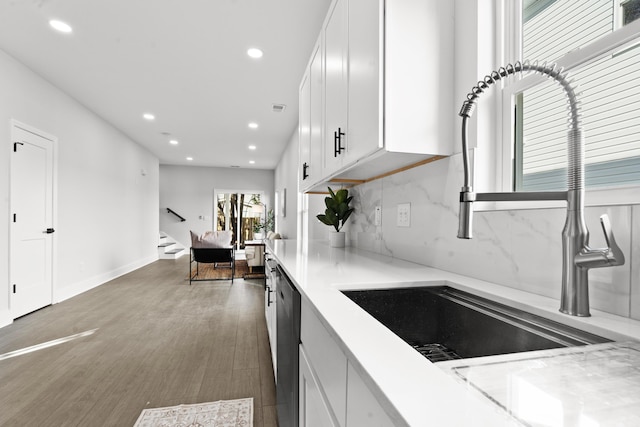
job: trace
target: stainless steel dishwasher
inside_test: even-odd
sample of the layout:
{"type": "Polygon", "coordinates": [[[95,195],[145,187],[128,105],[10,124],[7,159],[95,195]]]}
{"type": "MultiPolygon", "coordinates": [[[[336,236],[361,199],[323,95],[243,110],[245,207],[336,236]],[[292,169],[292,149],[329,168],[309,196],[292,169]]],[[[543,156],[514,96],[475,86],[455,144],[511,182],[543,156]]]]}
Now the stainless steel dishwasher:
{"type": "Polygon", "coordinates": [[[298,425],[299,387],[299,355],[300,333],[300,294],[279,265],[276,270],[277,309],[277,381],[276,386],[278,423],[279,427],[294,427],[298,425]]]}

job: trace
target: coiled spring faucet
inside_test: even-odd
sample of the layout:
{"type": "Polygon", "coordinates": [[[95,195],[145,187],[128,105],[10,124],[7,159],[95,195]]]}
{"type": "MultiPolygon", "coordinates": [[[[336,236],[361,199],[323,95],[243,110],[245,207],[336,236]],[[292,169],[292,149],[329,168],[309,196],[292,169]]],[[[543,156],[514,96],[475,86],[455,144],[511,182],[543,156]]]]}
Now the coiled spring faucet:
{"type": "Polygon", "coordinates": [[[458,238],[468,239],[472,238],[473,203],[484,201],[507,201],[562,200],[567,201],[567,212],[566,221],[562,232],[563,262],[561,301],[560,312],[574,316],[590,316],[589,305],[588,270],[594,268],[623,265],[625,261],[624,255],[615,241],[608,216],[604,213],[600,218],[608,248],[593,249],[588,246],[589,233],[584,220],[584,147],[581,126],[580,106],[575,91],[562,68],[557,69],[556,65],[532,63],[526,61],[508,65],[494,71],[477,84],[467,96],[459,114],[462,118],[462,146],[464,169],[464,183],[460,195],[460,204],[458,238]],[[474,193],[470,181],[467,136],[467,122],[473,113],[478,97],[487,89],[498,81],[511,75],[531,71],[548,76],[558,82],[564,90],[569,102],[568,159],[568,184],[567,191],[491,193],[474,193]]]}

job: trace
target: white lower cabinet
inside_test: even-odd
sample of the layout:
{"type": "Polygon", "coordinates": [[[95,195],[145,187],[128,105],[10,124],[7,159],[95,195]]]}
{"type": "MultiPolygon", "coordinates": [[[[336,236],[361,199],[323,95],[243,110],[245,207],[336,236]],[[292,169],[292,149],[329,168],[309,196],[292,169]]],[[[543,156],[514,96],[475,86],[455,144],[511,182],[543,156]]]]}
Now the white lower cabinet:
{"type": "Polygon", "coordinates": [[[300,392],[299,401],[300,427],[383,427],[395,425],[380,404],[327,329],[309,306],[303,301],[301,311],[301,343],[299,352],[300,364],[300,392]]]}
{"type": "Polygon", "coordinates": [[[347,426],[352,427],[362,426],[363,427],[387,427],[394,426],[394,424],[365,383],[355,370],[350,362],[348,368],[347,395],[347,426]]]}
{"type": "Polygon", "coordinates": [[[301,346],[305,352],[310,366],[319,383],[321,392],[336,422],[337,426],[344,427],[346,423],[347,358],[313,311],[304,301],[301,307],[301,346]]]}
{"type": "Polygon", "coordinates": [[[301,344],[300,349],[300,358],[299,365],[300,373],[299,378],[300,382],[299,391],[300,395],[299,412],[300,419],[298,425],[308,427],[338,427],[334,421],[331,411],[326,404],[319,385],[305,354],[304,348],[301,344]]]}

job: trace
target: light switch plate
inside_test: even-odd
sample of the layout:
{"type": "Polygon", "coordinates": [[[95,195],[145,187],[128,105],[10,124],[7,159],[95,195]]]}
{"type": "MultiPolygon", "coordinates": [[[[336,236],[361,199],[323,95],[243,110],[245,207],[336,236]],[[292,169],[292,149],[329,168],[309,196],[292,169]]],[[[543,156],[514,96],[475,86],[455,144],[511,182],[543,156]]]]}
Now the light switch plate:
{"type": "Polygon", "coordinates": [[[410,203],[397,204],[397,227],[410,227],[410,203]]]}

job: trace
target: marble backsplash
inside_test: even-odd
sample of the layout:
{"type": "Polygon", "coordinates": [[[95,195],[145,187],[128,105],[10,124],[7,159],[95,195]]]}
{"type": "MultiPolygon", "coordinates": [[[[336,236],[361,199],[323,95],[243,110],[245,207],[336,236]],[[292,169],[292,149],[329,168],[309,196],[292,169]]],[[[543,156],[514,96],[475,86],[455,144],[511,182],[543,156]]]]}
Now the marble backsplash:
{"type": "MultiPolygon", "coordinates": [[[[458,199],[462,178],[461,156],[449,158],[351,188],[355,210],[347,230],[350,243],[353,246],[429,266],[559,299],[562,273],[561,233],[565,220],[566,208],[490,211],[479,211],[474,214],[474,239],[464,240],[456,238],[458,223],[458,199]],[[396,227],[396,210],[399,203],[411,203],[410,227],[396,227]],[[382,223],[376,227],[374,220],[375,206],[382,206],[382,223]]],[[[589,270],[591,308],[640,320],[640,205],[598,206],[585,208],[585,216],[590,233],[590,247],[606,247],[598,217],[603,213],[609,214],[616,239],[626,258],[626,265],[589,270]]]]}

